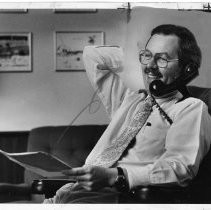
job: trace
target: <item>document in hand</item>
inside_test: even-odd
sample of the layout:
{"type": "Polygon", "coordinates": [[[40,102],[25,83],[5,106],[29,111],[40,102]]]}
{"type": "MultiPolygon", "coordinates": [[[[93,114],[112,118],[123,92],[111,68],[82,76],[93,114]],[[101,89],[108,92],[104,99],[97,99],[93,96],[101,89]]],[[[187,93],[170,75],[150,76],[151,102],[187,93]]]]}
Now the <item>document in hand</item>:
{"type": "Polygon", "coordinates": [[[64,177],[64,174],[60,171],[71,169],[69,165],[58,158],[52,155],[45,152],[40,151],[34,152],[30,152],[12,153],[8,153],[4,151],[0,150],[1,155],[2,154],[12,161],[31,171],[40,175],[44,177],[64,177]]]}

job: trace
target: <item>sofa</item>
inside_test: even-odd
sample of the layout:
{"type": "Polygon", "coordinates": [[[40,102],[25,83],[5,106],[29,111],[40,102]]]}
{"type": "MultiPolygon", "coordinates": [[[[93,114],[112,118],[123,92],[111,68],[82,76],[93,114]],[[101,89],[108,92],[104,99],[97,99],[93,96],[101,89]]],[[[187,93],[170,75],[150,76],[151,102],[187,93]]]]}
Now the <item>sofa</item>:
{"type": "MultiPolygon", "coordinates": [[[[82,166],[87,156],[98,140],[108,125],[72,125],[70,126],[44,126],[35,128],[30,131],[29,134],[27,147],[27,151],[43,151],[52,154],[56,156],[73,167],[82,166]]],[[[38,203],[44,199],[43,196],[39,196],[40,192],[39,193],[39,188],[33,186],[32,184],[34,180],[44,179],[46,177],[42,177],[30,171],[25,170],[24,175],[24,183],[16,184],[4,183],[0,183],[0,202],[38,203]]],[[[57,183],[54,181],[55,185],[57,183]]]]}
{"type": "MultiPolygon", "coordinates": [[[[44,126],[32,129],[29,134],[27,149],[27,151],[44,151],[54,155],[74,167],[82,166],[87,156],[94,146],[108,125],[72,125],[70,126],[44,126]]],[[[199,173],[193,184],[186,188],[176,187],[172,188],[160,187],[145,187],[141,186],[127,194],[122,195],[119,200],[120,203],[211,203],[211,198],[208,197],[211,195],[211,170],[209,166],[211,165],[211,152],[209,152],[200,168],[199,173]]],[[[50,180],[33,173],[25,169],[24,183],[16,184],[0,183],[0,194],[3,193],[8,198],[7,200],[24,203],[29,202],[33,203],[40,202],[44,199],[43,193],[47,197],[51,197],[59,187],[60,187],[69,181],[64,179],[62,183],[60,180],[50,180]],[[37,196],[40,194],[41,197],[37,196]]],[[[193,86],[188,87],[190,93],[195,97],[202,99],[209,107],[209,113],[211,113],[211,88],[204,88],[193,86]]]]}
{"type": "MultiPolygon", "coordinates": [[[[43,151],[54,155],[71,166],[74,167],[78,167],[83,165],[87,156],[94,146],[106,128],[107,125],[73,125],[69,126],[45,126],[32,129],[29,135],[27,151],[43,151]]],[[[25,172],[25,182],[29,184],[36,179],[43,178],[27,170],[25,172]]]]}

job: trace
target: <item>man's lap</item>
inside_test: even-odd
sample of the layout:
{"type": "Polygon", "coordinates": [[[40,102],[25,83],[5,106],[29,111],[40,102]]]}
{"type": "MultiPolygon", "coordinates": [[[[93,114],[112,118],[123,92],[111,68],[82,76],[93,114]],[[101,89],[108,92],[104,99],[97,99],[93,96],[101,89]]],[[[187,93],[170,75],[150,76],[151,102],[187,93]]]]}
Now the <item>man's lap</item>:
{"type": "Polygon", "coordinates": [[[44,202],[45,204],[56,203],[118,203],[118,198],[119,194],[115,189],[107,187],[102,189],[98,191],[88,191],[81,187],[79,184],[75,183],[70,183],[65,185],[57,191],[55,196],[54,197],[49,199],[45,199],[44,202]]]}

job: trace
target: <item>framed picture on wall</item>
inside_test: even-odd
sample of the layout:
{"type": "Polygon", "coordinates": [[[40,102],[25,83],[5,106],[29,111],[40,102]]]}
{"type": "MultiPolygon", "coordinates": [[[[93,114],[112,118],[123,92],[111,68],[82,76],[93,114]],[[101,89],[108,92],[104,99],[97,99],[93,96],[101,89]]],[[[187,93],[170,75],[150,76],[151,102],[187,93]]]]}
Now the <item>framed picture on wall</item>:
{"type": "Polygon", "coordinates": [[[84,71],[84,67],[82,57],[84,47],[88,45],[103,45],[104,43],[104,32],[92,31],[86,32],[88,31],[67,31],[63,32],[59,31],[55,33],[55,67],[56,71],[84,71]]]}
{"type": "Polygon", "coordinates": [[[31,33],[4,33],[0,32],[0,72],[28,72],[32,71],[31,58],[31,33]]]}
{"type": "Polygon", "coordinates": [[[28,9],[0,9],[0,13],[27,13],[28,11],[28,9]]]}
{"type": "Polygon", "coordinates": [[[55,9],[53,10],[55,14],[56,13],[96,13],[97,11],[97,9],[81,9],[77,8],[79,9],[55,9]]]}

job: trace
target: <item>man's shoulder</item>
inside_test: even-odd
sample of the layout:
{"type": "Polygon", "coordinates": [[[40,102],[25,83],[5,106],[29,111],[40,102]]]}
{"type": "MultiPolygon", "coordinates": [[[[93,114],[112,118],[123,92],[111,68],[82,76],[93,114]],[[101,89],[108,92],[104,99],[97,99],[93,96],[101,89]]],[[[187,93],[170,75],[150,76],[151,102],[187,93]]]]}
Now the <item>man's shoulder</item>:
{"type": "Polygon", "coordinates": [[[177,104],[176,102],[172,108],[171,113],[174,117],[174,118],[179,116],[186,115],[189,113],[200,114],[203,112],[207,112],[208,114],[208,109],[205,103],[201,100],[197,98],[191,97],[189,97],[185,99],[177,102],[177,104]]]}
{"type": "Polygon", "coordinates": [[[187,106],[196,105],[201,106],[205,104],[202,100],[194,97],[189,97],[185,99],[180,102],[184,102],[182,103],[187,106]]]}
{"type": "Polygon", "coordinates": [[[185,98],[185,99],[180,101],[175,104],[176,106],[176,108],[184,109],[189,108],[194,108],[195,106],[195,108],[199,107],[203,108],[205,104],[203,101],[197,98],[191,97],[187,97],[189,98],[185,98]]]}

